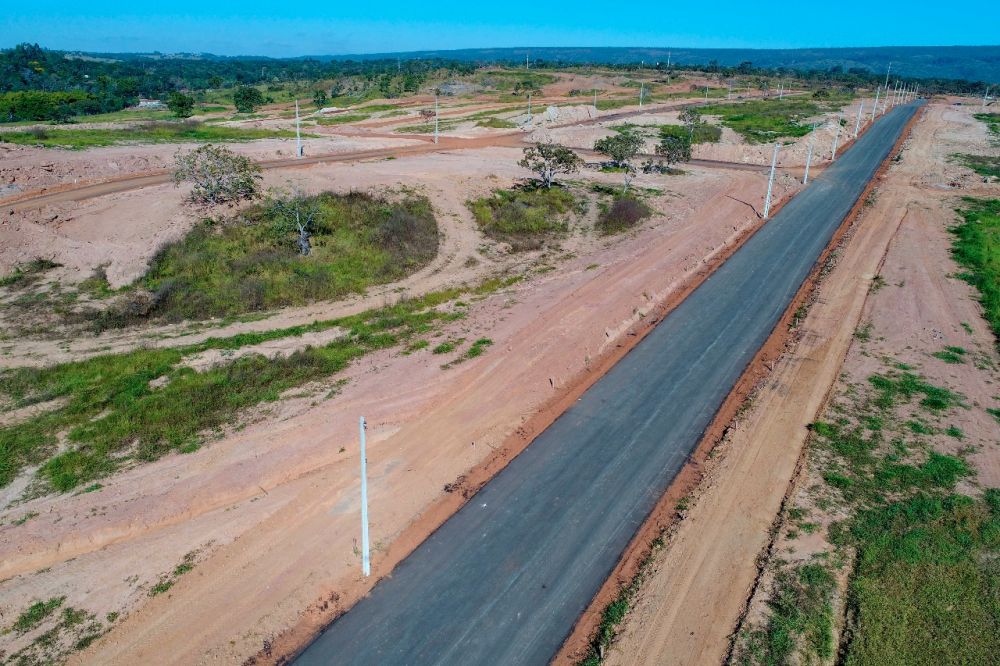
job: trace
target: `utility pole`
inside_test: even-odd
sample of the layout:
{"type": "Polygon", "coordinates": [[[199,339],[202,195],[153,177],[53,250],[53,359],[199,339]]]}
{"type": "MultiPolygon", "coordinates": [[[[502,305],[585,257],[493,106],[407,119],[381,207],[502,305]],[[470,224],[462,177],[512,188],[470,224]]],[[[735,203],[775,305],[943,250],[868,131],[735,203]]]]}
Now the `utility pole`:
{"type": "Polygon", "coordinates": [[[705,102],[707,105],[708,101],[708,87],[706,84],[705,91],[705,102]]]}
{"type": "Polygon", "coordinates": [[[859,133],[861,121],[864,105],[863,99],[862,98],[859,108],[856,121],[856,126],[854,132],[854,138],[856,139],[859,133]]]}
{"type": "Polygon", "coordinates": [[[767,221],[769,214],[772,196],[773,185],[775,174],[777,157],[780,144],[776,142],[775,144],[767,190],[763,213],[763,219],[767,221]]]}
{"type": "Polygon", "coordinates": [[[842,127],[841,122],[841,116],[842,115],[838,114],[836,122],[836,130],[834,139],[832,144],[831,155],[831,161],[835,160],[837,147],[839,139],[839,135],[842,127]]]}
{"type": "Polygon", "coordinates": [[[295,102],[296,118],[296,157],[300,159],[303,155],[303,152],[300,129],[300,123],[299,106],[297,98],[295,102]]]}
{"type": "Polygon", "coordinates": [[[886,75],[884,87],[887,92],[889,79],[889,74],[891,70],[891,65],[892,65],[891,61],[890,61],[887,67],[887,73],[886,75]]]}
{"type": "Polygon", "coordinates": [[[362,531],[362,563],[363,575],[367,578],[370,574],[370,556],[367,487],[366,435],[366,423],[363,415],[359,421],[360,441],[361,483],[361,509],[362,531]]]}
{"type": "Polygon", "coordinates": [[[808,184],[808,179],[815,138],[815,124],[813,124],[811,133],[810,134],[810,140],[807,153],[807,159],[803,181],[803,185],[808,184]]]}
{"type": "Polygon", "coordinates": [[[781,82],[779,86],[779,101],[783,99],[783,82],[781,82]]]}
{"type": "Polygon", "coordinates": [[[437,92],[435,94],[435,117],[434,138],[434,142],[436,145],[439,141],[439,101],[437,92]]]}
{"type": "Polygon", "coordinates": [[[642,108],[643,99],[644,87],[644,83],[640,82],[639,101],[639,108],[642,108]]]}
{"type": "Polygon", "coordinates": [[[880,87],[877,87],[877,92],[872,112],[871,122],[874,123],[876,115],[878,108],[879,99],[880,87]]]}
{"type": "Polygon", "coordinates": [[[526,53],[525,60],[525,69],[528,70],[529,68],[529,54],[526,53]]]}
{"type": "Polygon", "coordinates": [[[988,101],[988,97],[990,89],[989,85],[984,94],[981,110],[985,110],[986,105],[988,101]]]}
{"type": "MultiPolygon", "coordinates": [[[[531,94],[529,91],[528,96],[528,121],[529,125],[532,119],[531,100],[531,94]]],[[[640,105],[641,107],[641,102],[640,105]]]]}

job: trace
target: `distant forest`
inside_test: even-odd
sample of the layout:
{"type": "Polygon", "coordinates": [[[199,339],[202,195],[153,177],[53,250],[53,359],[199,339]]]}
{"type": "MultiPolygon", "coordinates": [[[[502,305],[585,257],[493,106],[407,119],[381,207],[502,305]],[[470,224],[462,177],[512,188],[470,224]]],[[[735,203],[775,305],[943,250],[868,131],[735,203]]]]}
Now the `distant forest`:
{"type": "Polygon", "coordinates": [[[323,56],[298,58],[230,57],[203,55],[121,54],[86,54],[47,50],[35,44],[24,44],[0,51],[0,122],[27,120],[66,120],[74,116],[117,111],[136,104],[140,97],[164,98],[174,91],[185,92],[223,89],[244,86],[274,86],[286,82],[334,82],[329,93],[336,97],[341,80],[361,80],[367,90],[387,99],[419,91],[431,82],[474,73],[479,66],[494,64],[524,67],[526,55],[530,67],[536,70],[573,67],[600,66],[624,71],[661,70],[669,70],[702,70],[723,78],[783,76],[839,87],[874,86],[884,81],[886,63],[893,62],[893,81],[900,75],[907,82],[919,81],[922,91],[983,94],[988,85],[984,80],[971,80],[955,73],[982,72],[1000,80],[1000,47],[936,47],[925,49],[820,49],[787,51],[759,50],[564,49],[487,49],[356,56],[323,56]]]}

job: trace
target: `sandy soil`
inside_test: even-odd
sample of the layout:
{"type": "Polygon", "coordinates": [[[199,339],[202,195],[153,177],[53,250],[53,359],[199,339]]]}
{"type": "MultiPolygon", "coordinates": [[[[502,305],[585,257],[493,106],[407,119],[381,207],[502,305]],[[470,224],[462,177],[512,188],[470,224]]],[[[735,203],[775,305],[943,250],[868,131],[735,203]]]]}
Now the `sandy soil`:
{"type": "MultiPolygon", "coordinates": [[[[330,385],[315,386],[313,394],[283,401],[273,414],[263,410],[255,423],[190,455],[174,456],[108,479],[101,490],[71,497],[40,498],[5,510],[0,542],[0,607],[11,612],[38,598],[67,595],[69,603],[97,614],[126,611],[129,619],[80,659],[90,663],[133,663],[151,657],[177,662],[240,660],[260,650],[264,641],[299,623],[310,604],[336,593],[346,602],[369,586],[356,575],[356,417],[363,412],[371,425],[372,516],[376,571],[383,571],[406,547],[395,539],[444,495],[442,488],[485,459],[533,413],[619,339],[647,308],[660,301],[756,219],[747,207],[728,197],[759,201],[764,177],[752,172],[691,171],[685,177],[641,176],[637,184],[666,190],[654,203],[665,213],[623,239],[601,239],[583,229],[581,239],[564,243],[578,255],[556,263],[558,268],[474,306],[472,315],[444,333],[469,338],[488,336],[496,342],[487,355],[446,371],[439,366],[447,359],[424,352],[405,357],[388,351],[365,358],[344,374],[351,380],[336,398],[323,398],[330,385]],[[164,594],[149,598],[150,587],[191,552],[200,564],[164,594]],[[18,526],[18,518],[38,513],[18,526]]],[[[466,199],[521,175],[516,148],[493,148],[356,164],[327,164],[295,170],[292,178],[308,190],[415,185],[430,195],[445,233],[442,257],[402,287],[418,291],[472,278],[506,260],[484,244],[463,204],[466,199]],[[470,256],[480,263],[462,273],[470,256]]],[[[141,229],[124,236],[134,243],[113,255],[154,249],[160,234],[181,233],[180,193],[167,187],[104,197],[82,205],[62,233],[74,228],[77,242],[122,233],[117,227],[134,215],[141,229]],[[147,209],[158,199],[164,209],[152,216],[147,209]]],[[[349,303],[283,313],[266,324],[316,319],[391,297],[387,289],[349,303]]],[[[35,637],[30,634],[4,639],[9,652],[35,637]]],[[[271,183],[290,176],[268,174],[271,183]]],[[[796,186],[784,181],[782,195],[796,186]]],[[[118,280],[129,273],[122,263],[118,280]]],[[[587,176],[612,180],[614,174],[587,176]]]]}
{"type": "MultiPolygon", "coordinates": [[[[918,366],[932,380],[960,391],[978,404],[993,404],[997,371],[945,364],[928,355],[948,344],[971,346],[997,361],[991,337],[969,286],[954,278],[945,228],[953,218],[952,184],[976,185],[968,171],[946,163],[949,153],[985,150],[985,132],[966,112],[935,103],[915,126],[900,163],[894,165],[878,188],[877,202],[861,216],[833,271],[824,279],[795,344],[778,363],[746,414],[719,448],[711,469],[664,551],[657,557],[654,574],[645,585],[609,658],[609,663],[716,663],[724,660],[734,630],[747,603],[750,624],[765,615],[769,589],[766,571],[758,585],[757,559],[771,544],[771,526],[798,468],[807,425],[814,420],[832,385],[865,377],[875,371],[883,352],[918,366]],[[860,320],[872,321],[879,341],[865,352],[851,336],[860,320]],[[869,296],[871,279],[878,273],[891,285],[869,296]],[[846,353],[845,380],[837,380],[846,353]],[[963,321],[973,325],[971,335],[960,326],[963,321]]],[[[981,408],[958,416],[957,423],[981,449],[972,458],[984,486],[1000,483],[995,423],[981,408]]],[[[793,548],[779,540],[774,551],[784,558],[803,558],[824,546],[807,534],[793,548]]],[[[796,483],[797,488],[810,487],[807,478],[796,483]]],[[[995,186],[979,193],[998,193],[995,186]]]]}

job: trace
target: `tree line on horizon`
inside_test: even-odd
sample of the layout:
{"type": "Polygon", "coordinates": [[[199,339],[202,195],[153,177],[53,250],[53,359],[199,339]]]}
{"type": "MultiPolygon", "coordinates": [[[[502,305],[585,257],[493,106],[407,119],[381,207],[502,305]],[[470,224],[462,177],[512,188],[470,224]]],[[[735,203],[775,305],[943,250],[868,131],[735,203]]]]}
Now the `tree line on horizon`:
{"type": "MultiPolygon", "coordinates": [[[[483,61],[436,58],[418,59],[383,58],[379,59],[291,58],[138,55],[90,55],[45,49],[37,44],[20,44],[12,48],[0,50],[0,122],[27,120],[66,120],[77,116],[116,111],[135,105],[141,97],[168,99],[170,94],[264,85],[279,89],[282,84],[310,81],[361,79],[364,88],[386,99],[419,91],[431,76],[451,77],[469,75],[484,65],[493,64],[523,67],[525,61],[483,61]]],[[[535,59],[528,64],[533,70],[598,67],[609,71],[634,72],[641,69],[669,74],[688,71],[706,72],[722,81],[738,77],[793,78],[809,84],[847,88],[873,87],[882,83],[885,74],[858,67],[845,68],[840,65],[810,69],[757,67],[750,61],[727,67],[714,60],[701,64],[600,63],[568,63],[535,59]]],[[[908,83],[919,83],[922,92],[983,95],[987,86],[984,82],[942,78],[903,78],[908,83]]],[[[343,86],[335,82],[330,94],[334,97],[343,86]]]]}

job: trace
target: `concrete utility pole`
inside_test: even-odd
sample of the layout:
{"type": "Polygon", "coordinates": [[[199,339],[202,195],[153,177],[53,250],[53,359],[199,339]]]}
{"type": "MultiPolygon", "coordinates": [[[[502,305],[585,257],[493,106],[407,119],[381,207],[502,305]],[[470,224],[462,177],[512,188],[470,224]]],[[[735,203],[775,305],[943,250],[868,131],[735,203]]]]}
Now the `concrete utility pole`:
{"type": "Polygon", "coordinates": [[[877,87],[877,92],[872,112],[871,122],[874,123],[876,116],[879,101],[880,87],[877,87]]]}
{"type": "Polygon", "coordinates": [[[529,54],[526,53],[525,60],[525,69],[528,70],[529,68],[529,54]]]}
{"type": "Polygon", "coordinates": [[[892,63],[890,61],[887,67],[887,72],[885,80],[884,88],[887,90],[890,72],[892,63]]]}
{"type": "Polygon", "coordinates": [[[644,85],[641,81],[640,85],[639,98],[639,105],[638,103],[639,108],[642,108],[643,98],[644,89],[644,85]]]}
{"type": "Polygon", "coordinates": [[[434,138],[434,142],[436,145],[439,141],[439,102],[438,95],[439,94],[435,93],[435,119],[434,138]]]}
{"type": "Polygon", "coordinates": [[[987,87],[986,91],[985,91],[983,100],[981,110],[985,110],[988,101],[988,97],[990,90],[991,87],[987,87]]]}
{"type": "Polygon", "coordinates": [[[841,116],[842,115],[838,114],[836,122],[836,129],[835,136],[833,140],[831,152],[831,161],[835,160],[838,143],[839,139],[839,135],[842,127],[841,122],[841,116]]]}
{"type": "Polygon", "coordinates": [[[767,190],[763,213],[763,219],[768,220],[770,210],[777,158],[780,144],[776,142],[775,144],[767,190]]]}
{"type": "Polygon", "coordinates": [[[708,101],[708,87],[706,84],[705,91],[705,102],[707,105],[708,101]]]}
{"type": "Polygon", "coordinates": [[[779,101],[783,99],[783,82],[781,82],[779,86],[779,101]]]}
{"type": "Polygon", "coordinates": [[[803,185],[808,184],[808,179],[815,138],[815,124],[813,124],[811,133],[810,134],[810,141],[808,146],[807,157],[803,181],[803,185]]]}
{"type": "Polygon", "coordinates": [[[297,99],[295,101],[296,139],[296,158],[301,157],[302,152],[300,128],[300,122],[299,105],[297,99]]]}
{"type": "Polygon", "coordinates": [[[859,107],[856,122],[856,126],[854,132],[854,138],[856,139],[859,133],[862,116],[864,105],[863,98],[859,107]]]}
{"type": "Polygon", "coordinates": [[[366,435],[366,423],[363,415],[359,421],[360,441],[361,481],[361,509],[362,531],[362,563],[363,575],[367,578],[370,574],[370,556],[368,510],[367,487],[366,435]]]}
{"type": "MultiPolygon", "coordinates": [[[[528,122],[530,123],[532,119],[531,100],[531,93],[528,93],[528,122]]],[[[640,105],[641,107],[641,102],[640,105]]]]}

